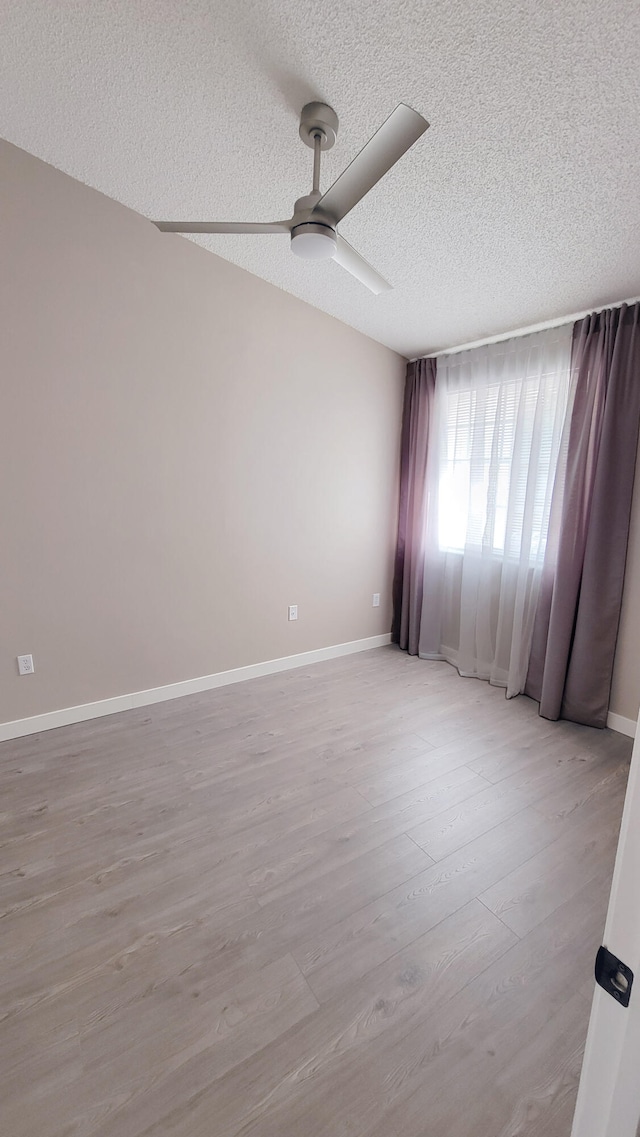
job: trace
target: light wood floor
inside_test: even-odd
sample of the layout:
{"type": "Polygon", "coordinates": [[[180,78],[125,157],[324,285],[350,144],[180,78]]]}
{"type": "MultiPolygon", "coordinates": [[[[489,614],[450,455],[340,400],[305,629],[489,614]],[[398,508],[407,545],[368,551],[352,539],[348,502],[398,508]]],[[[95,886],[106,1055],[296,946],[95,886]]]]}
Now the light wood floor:
{"type": "Polygon", "coordinates": [[[0,748],[2,835],[0,1132],[7,1137],[568,1137],[592,991],[592,968],[603,927],[631,746],[621,735],[538,719],[535,703],[460,677],[447,664],[421,662],[387,648],[3,744],[0,748]]]}

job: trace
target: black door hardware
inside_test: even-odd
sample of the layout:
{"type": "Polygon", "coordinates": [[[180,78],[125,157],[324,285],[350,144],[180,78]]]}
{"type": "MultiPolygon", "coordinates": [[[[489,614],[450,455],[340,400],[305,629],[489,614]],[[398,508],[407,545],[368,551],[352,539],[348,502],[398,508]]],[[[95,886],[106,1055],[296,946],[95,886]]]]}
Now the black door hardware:
{"type": "Polygon", "coordinates": [[[634,977],[633,971],[604,947],[602,945],[598,951],[595,964],[595,976],[597,983],[624,1007],[629,1005],[630,998],[634,977]]]}

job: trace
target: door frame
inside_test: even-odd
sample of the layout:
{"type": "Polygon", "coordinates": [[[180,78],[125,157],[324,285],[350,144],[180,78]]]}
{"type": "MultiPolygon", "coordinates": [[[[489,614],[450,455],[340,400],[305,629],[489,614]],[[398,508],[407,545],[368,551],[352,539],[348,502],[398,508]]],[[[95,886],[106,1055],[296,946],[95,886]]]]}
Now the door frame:
{"type": "Polygon", "coordinates": [[[628,1008],[624,1008],[596,984],[571,1137],[638,1137],[640,1116],[640,764],[640,729],[637,729],[633,751],[603,941],[605,947],[632,969],[635,979],[628,1008]]]}

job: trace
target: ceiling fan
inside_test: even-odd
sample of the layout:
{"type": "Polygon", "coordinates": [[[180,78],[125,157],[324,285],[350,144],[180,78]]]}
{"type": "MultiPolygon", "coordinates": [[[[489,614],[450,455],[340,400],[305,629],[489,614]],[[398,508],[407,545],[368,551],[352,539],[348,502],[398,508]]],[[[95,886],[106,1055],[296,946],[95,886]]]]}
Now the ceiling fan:
{"type": "Polygon", "coordinates": [[[288,233],[292,252],[307,260],[333,259],[377,295],[393,287],[337,232],[337,225],[391,168],[429,127],[429,123],[416,111],[404,104],[399,104],[351,163],[324,194],[319,191],[321,152],[334,146],[338,129],[338,118],[332,108],[322,102],[310,102],[302,108],[299,132],[302,139],[314,151],[312,192],[295,201],[293,216],[286,220],[268,223],[154,221],[157,228],[164,232],[195,234],[239,233],[249,234],[288,233]]]}

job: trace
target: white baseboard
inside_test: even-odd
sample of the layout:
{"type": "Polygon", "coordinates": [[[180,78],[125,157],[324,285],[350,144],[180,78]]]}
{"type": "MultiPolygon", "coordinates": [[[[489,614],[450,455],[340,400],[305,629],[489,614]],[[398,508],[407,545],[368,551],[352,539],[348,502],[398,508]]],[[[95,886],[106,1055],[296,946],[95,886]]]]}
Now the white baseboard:
{"type": "Polygon", "coordinates": [[[633,738],[635,737],[637,724],[635,720],[625,717],[613,712],[609,712],[607,716],[607,726],[613,730],[633,738]]]}
{"type": "Polygon", "coordinates": [[[123,695],[77,706],[65,708],[9,722],[0,723],[0,742],[27,735],[171,699],[304,666],[386,645],[392,641],[388,633],[246,666],[155,688],[123,695]]]}

